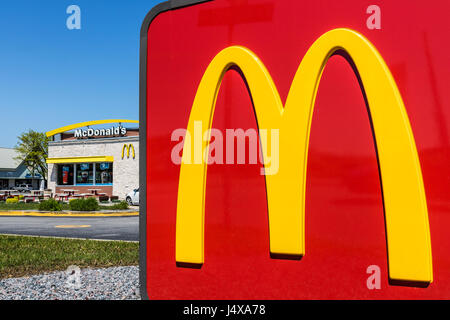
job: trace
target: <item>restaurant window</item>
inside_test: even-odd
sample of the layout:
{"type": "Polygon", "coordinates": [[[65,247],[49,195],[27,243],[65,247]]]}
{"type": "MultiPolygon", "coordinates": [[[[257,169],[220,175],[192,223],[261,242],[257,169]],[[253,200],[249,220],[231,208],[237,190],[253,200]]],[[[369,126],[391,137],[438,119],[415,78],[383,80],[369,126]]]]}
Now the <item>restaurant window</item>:
{"type": "Polygon", "coordinates": [[[97,185],[108,184],[112,184],[113,182],[113,172],[112,163],[96,163],[95,172],[95,178],[96,176],[95,183],[97,185]]]}
{"type": "Polygon", "coordinates": [[[69,164],[62,164],[57,166],[57,185],[62,186],[89,185],[109,185],[113,183],[113,163],[91,163],[69,164]]]}
{"type": "Polygon", "coordinates": [[[9,180],[5,179],[0,179],[0,189],[4,190],[7,189],[8,189],[9,184],[9,180]]]}
{"type": "Polygon", "coordinates": [[[16,179],[15,182],[16,187],[17,187],[24,184],[32,185],[32,180],[30,179],[16,179]]]}
{"type": "Polygon", "coordinates": [[[74,165],[72,164],[66,164],[62,165],[58,165],[58,185],[74,185],[74,165]]]}
{"type": "Polygon", "coordinates": [[[81,163],[76,165],[76,183],[77,185],[82,184],[93,184],[94,176],[93,168],[93,164],[91,163],[81,163]]]}

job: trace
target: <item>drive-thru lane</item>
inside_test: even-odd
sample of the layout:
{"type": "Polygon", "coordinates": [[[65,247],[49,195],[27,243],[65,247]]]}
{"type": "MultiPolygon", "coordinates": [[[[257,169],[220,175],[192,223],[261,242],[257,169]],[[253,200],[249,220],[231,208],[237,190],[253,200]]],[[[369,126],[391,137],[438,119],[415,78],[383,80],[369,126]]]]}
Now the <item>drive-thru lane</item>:
{"type": "Polygon", "coordinates": [[[28,235],[33,236],[43,236],[77,238],[97,239],[106,240],[114,240],[139,241],[139,216],[111,217],[39,217],[17,216],[0,216],[0,234],[28,235]]]}

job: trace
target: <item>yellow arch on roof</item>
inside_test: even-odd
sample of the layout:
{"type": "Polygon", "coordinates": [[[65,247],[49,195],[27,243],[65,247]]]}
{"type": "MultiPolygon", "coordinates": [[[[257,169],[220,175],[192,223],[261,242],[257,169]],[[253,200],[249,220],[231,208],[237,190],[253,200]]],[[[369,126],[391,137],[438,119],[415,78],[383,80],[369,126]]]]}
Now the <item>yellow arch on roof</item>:
{"type": "Polygon", "coordinates": [[[50,131],[46,133],[47,137],[50,137],[56,135],[56,134],[66,132],[74,129],[88,126],[104,124],[113,123],[139,123],[139,121],[138,120],[116,119],[109,119],[105,120],[97,120],[84,122],[70,125],[66,126],[50,131]]]}

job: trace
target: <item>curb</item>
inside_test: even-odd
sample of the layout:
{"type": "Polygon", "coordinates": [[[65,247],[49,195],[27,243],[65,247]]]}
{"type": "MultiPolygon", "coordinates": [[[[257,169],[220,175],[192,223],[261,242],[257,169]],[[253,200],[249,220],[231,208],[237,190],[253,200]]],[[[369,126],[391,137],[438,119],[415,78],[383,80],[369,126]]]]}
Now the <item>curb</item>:
{"type": "Polygon", "coordinates": [[[118,217],[135,216],[139,216],[139,212],[135,211],[117,212],[91,212],[83,213],[66,211],[61,213],[44,212],[28,211],[0,211],[0,217],[4,216],[5,217],[27,217],[25,216],[34,217],[118,217]]]}

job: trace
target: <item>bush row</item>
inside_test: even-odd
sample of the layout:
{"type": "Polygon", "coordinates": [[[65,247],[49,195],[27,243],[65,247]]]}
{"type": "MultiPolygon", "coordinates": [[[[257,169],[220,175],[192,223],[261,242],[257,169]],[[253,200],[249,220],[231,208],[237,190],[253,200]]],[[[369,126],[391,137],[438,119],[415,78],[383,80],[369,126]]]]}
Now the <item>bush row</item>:
{"type": "MultiPolygon", "coordinates": [[[[69,209],[73,211],[99,211],[100,207],[99,202],[94,198],[88,198],[86,199],[73,199],[69,201],[69,209]]],[[[63,207],[61,202],[56,201],[56,200],[51,198],[51,199],[44,201],[39,204],[39,211],[62,211],[63,207]]],[[[125,200],[120,202],[106,208],[113,210],[125,210],[129,208],[128,204],[125,200]]],[[[10,202],[7,201],[7,203],[16,203],[19,201],[15,199],[8,199],[10,202]],[[11,202],[14,200],[16,202],[11,202]]]]}
{"type": "Polygon", "coordinates": [[[115,204],[107,208],[110,208],[112,210],[127,210],[129,207],[128,203],[126,201],[122,201],[120,202],[115,204]]]}
{"type": "Polygon", "coordinates": [[[98,211],[100,208],[97,199],[90,197],[91,198],[83,199],[73,199],[69,201],[69,204],[70,210],[75,211],[98,211]]]}
{"type": "MultiPolygon", "coordinates": [[[[70,210],[75,211],[95,211],[99,210],[99,206],[98,201],[94,198],[88,198],[86,199],[76,199],[70,200],[69,205],[70,210]]],[[[39,211],[62,211],[63,207],[61,202],[56,201],[56,200],[51,198],[51,199],[41,202],[39,206],[39,211]]]]}

